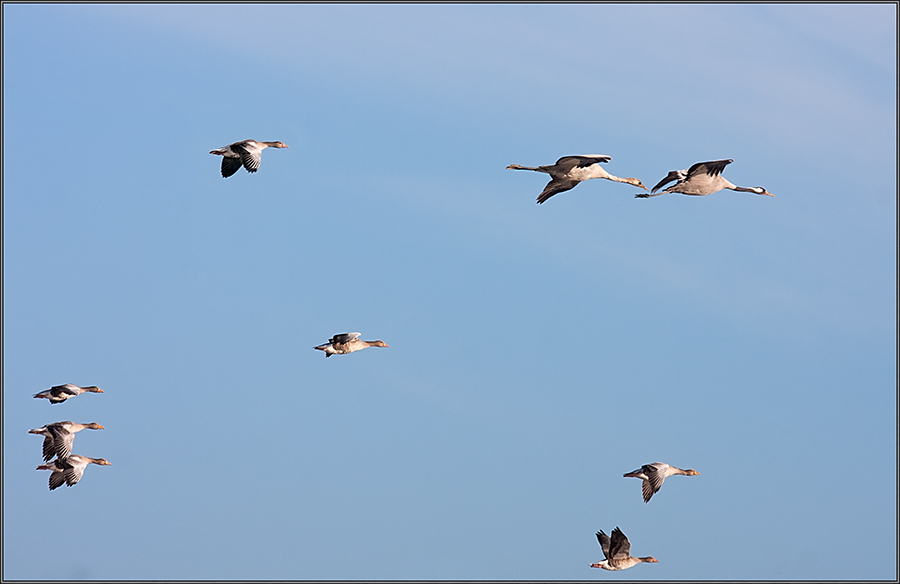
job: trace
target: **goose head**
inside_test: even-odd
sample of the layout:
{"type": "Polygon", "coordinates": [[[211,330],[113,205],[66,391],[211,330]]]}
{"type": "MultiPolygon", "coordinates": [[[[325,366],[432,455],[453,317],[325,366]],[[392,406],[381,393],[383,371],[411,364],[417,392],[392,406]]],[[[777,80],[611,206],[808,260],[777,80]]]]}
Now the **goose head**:
{"type": "Polygon", "coordinates": [[[639,188],[641,188],[646,191],[650,191],[649,190],[639,179],[635,178],[628,178],[630,179],[626,179],[628,183],[639,188]]]}

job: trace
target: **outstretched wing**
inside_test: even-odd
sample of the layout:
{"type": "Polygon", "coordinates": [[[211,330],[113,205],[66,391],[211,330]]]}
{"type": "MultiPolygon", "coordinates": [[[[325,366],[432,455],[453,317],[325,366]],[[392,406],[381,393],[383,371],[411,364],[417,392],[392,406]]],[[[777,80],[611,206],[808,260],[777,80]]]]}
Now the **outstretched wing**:
{"type": "Polygon", "coordinates": [[[67,486],[72,486],[80,481],[84,473],[87,463],[86,461],[80,460],[73,462],[68,459],[67,460],[56,464],[63,468],[63,473],[67,486]]]}
{"type": "Polygon", "coordinates": [[[566,172],[576,167],[585,167],[600,163],[605,163],[611,160],[611,157],[606,155],[572,155],[570,156],[564,156],[557,161],[556,165],[561,171],[566,172]]]}
{"type": "Polygon", "coordinates": [[[44,461],[50,461],[53,457],[57,455],[57,451],[55,447],[55,442],[53,437],[49,436],[45,436],[42,447],[42,453],[44,461]]]}
{"type": "Polygon", "coordinates": [[[629,541],[622,531],[617,527],[612,531],[610,549],[612,555],[610,559],[622,559],[630,557],[630,549],[631,545],[629,541]]]}
{"type": "Polygon", "coordinates": [[[261,150],[254,148],[248,148],[247,143],[237,143],[232,146],[232,150],[240,155],[240,159],[244,167],[248,172],[252,173],[257,171],[260,165],[261,159],[261,150]]]}
{"type": "Polygon", "coordinates": [[[651,191],[651,193],[655,193],[659,189],[665,185],[672,181],[679,181],[683,179],[687,176],[687,170],[674,170],[669,172],[665,178],[655,185],[651,191]]]}
{"type": "Polygon", "coordinates": [[[710,176],[718,176],[727,165],[733,162],[732,158],[731,159],[720,160],[697,163],[690,167],[687,172],[687,178],[689,179],[693,176],[699,174],[706,174],[710,176]]]}
{"type": "Polygon", "coordinates": [[[610,538],[601,530],[596,533],[600,545],[605,557],[609,560],[611,558],[610,551],[610,538]]]}
{"type": "Polygon", "coordinates": [[[65,481],[64,473],[60,471],[52,470],[49,480],[49,488],[51,491],[63,485],[65,481]]]}
{"type": "Polygon", "coordinates": [[[642,468],[647,478],[643,484],[643,489],[645,502],[649,501],[650,497],[654,494],[659,491],[666,477],[665,475],[659,467],[655,465],[644,465],[642,468]]]}
{"type": "MultiPolygon", "coordinates": [[[[52,446],[54,452],[60,461],[66,460],[70,456],[74,441],[74,433],[60,427],[51,426],[48,427],[53,435],[52,446]]],[[[45,450],[44,455],[48,455],[45,450]]],[[[46,448],[46,439],[45,446],[46,448]]]]}
{"type": "Polygon", "coordinates": [[[541,204],[556,194],[569,190],[575,187],[581,181],[570,179],[558,179],[554,178],[547,184],[542,192],[537,199],[537,203],[541,204]]]}
{"type": "Polygon", "coordinates": [[[242,166],[242,159],[237,157],[223,156],[221,170],[222,178],[227,178],[235,174],[242,166]]]}

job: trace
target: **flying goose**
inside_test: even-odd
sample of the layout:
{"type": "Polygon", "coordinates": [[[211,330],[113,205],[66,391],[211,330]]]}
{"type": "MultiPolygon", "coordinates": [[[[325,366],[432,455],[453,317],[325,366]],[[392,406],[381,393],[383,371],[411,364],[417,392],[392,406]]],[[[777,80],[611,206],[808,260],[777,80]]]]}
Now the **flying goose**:
{"type": "Polygon", "coordinates": [[[606,172],[600,165],[612,159],[608,155],[574,155],[561,157],[554,165],[534,167],[528,167],[512,164],[506,167],[508,169],[529,170],[548,173],[552,178],[537,199],[537,203],[541,204],[556,194],[572,189],[580,182],[595,178],[601,178],[617,182],[627,183],[647,190],[640,180],[635,178],[620,178],[606,172]]]}
{"type": "Polygon", "coordinates": [[[643,480],[642,487],[643,497],[644,503],[649,502],[650,498],[660,489],[665,479],[670,476],[674,475],[695,476],[701,473],[692,469],[681,469],[662,462],[655,462],[655,463],[643,465],[641,468],[623,475],[625,477],[639,478],[643,480]]]}
{"type": "Polygon", "coordinates": [[[315,349],[324,351],[326,358],[334,354],[347,354],[370,347],[390,347],[382,340],[366,341],[358,339],[361,333],[357,332],[353,332],[334,335],[327,343],[314,347],[315,349]]]}
{"type": "Polygon", "coordinates": [[[677,193],[688,195],[705,196],[726,189],[743,192],[749,192],[761,195],[775,196],[761,187],[737,187],[720,174],[726,166],[734,161],[730,159],[720,160],[696,163],[686,170],[673,170],[652,189],[650,193],[639,193],[634,196],[638,198],[647,198],[670,193],[677,193]],[[673,180],[677,183],[660,192],[656,191],[673,180]]]}
{"type": "Polygon", "coordinates": [[[65,461],[55,460],[49,463],[37,466],[35,470],[48,470],[52,471],[49,480],[49,488],[51,491],[61,486],[64,482],[70,487],[74,485],[80,481],[88,464],[111,465],[111,463],[102,458],[94,458],[78,455],[70,455],[65,461]]]}
{"type": "Polygon", "coordinates": [[[61,461],[65,460],[70,454],[74,440],[74,434],[84,429],[104,429],[103,426],[95,422],[84,424],[74,423],[70,421],[63,421],[46,425],[40,428],[29,430],[29,433],[41,435],[45,437],[43,443],[43,461],[50,461],[55,455],[61,461]]]}
{"type": "Polygon", "coordinates": [[[51,404],[60,403],[70,398],[85,392],[104,393],[98,386],[89,386],[81,387],[71,384],[64,384],[62,385],[54,386],[49,389],[34,395],[33,398],[48,398],[51,404]]]}
{"type": "Polygon", "coordinates": [[[591,568],[601,568],[606,570],[615,571],[627,569],[643,562],[652,563],[659,563],[654,557],[634,557],[630,555],[630,549],[631,545],[628,539],[617,526],[612,532],[611,538],[606,535],[602,530],[596,533],[599,542],[605,557],[605,559],[599,562],[591,564],[591,568]]]}
{"type": "Polygon", "coordinates": [[[260,165],[262,150],[268,147],[281,148],[289,148],[286,144],[280,141],[268,142],[249,139],[230,144],[222,148],[210,151],[210,154],[223,156],[221,172],[224,179],[234,175],[243,165],[249,173],[257,172],[260,165]]]}

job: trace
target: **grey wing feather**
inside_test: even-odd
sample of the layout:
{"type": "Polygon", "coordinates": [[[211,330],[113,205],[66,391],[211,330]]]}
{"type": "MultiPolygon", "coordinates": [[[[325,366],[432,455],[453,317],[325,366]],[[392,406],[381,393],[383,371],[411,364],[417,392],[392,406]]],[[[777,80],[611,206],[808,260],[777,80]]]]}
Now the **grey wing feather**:
{"type": "Polygon", "coordinates": [[[82,464],[82,460],[77,456],[74,458],[78,458],[77,464],[69,460],[57,463],[61,468],[67,485],[72,486],[80,481],[82,477],[87,464],[86,462],[82,464]]]}
{"type": "Polygon", "coordinates": [[[668,183],[672,181],[681,180],[687,176],[686,171],[682,170],[674,170],[669,172],[665,178],[655,185],[651,191],[651,193],[655,193],[659,189],[668,183]]]}
{"type": "Polygon", "coordinates": [[[346,333],[335,335],[331,338],[329,342],[333,344],[338,343],[344,343],[356,339],[362,334],[358,332],[353,332],[351,333],[346,333]]]}
{"type": "Polygon", "coordinates": [[[72,486],[78,483],[81,479],[84,473],[85,467],[80,466],[73,468],[67,469],[65,472],[65,481],[68,486],[72,486]]]}
{"type": "Polygon", "coordinates": [[[547,184],[542,192],[537,199],[537,203],[541,204],[556,194],[567,191],[575,187],[580,181],[569,179],[557,179],[555,178],[547,184]]]}
{"type": "Polygon", "coordinates": [[[613,558],[626,558],[630,556],[630,549],[631,545],[628,539],[620,529],[617,526],[612,533],[610,550],[613,558]]]}
{"type": "Polygon", "coordinates": [[[650,481],[654,488],[654,492],[658,491],[661,487],[665,478],[665,476],[658,467],[652,465],[648,465],[645,471],[650,481]]]}
{"type": "Polygon", "coordinates": [[[66,460],[72,451],[74,440],[74,433],[66,433],[57,437],[55,441],[55,451],[59,460],[66,460]]]}
{"type": "Polygon", "coordinates": [[[43,459],[45,461],[50,461],[53,457],[57,455],[54,439],[49,436],[45,436],[43,443],[42,449],[43,459]]]}
{"type": "Polygon", "coordinates": [[[733,162],[731,158],[722,160],[703,162],[694,164],[688,169],[687,176],[688,178],[701,173],[713,176],[719,175],[727,165],[733,162]]]}
{"type": "Polygon", "coordinates": [[[610,551],[610,539],[601,529],[596,535],[604,555],[607,559],[611,558],[610,551]]]}
{"type": "Polygon", "coordinates": [[[252,173],[257,171],[260,165],[261,159],[260,152],[248,150],[243,143],[232,145],[232,150],[240,155],[242,164],[247,171],[252,173]]]}
{"type": "Polygon", "coordinates": [[[586,167],[594,164],[607,162],[611,160],[611,156],[599,155],[574,155],[572,156],[566,156],[561,158],[557,161],[556,165],[567,172],[575,167],[586,167]]]}
{"type": "Polygon", "coordinates": [[[49,488],[51,491],[61,486],[65,481],[64,473],[60,471],[55,471],[55,470],[51,472],[49,480],[49,488]]]}
{"type": "Polygon", "coordinates": [[[654,465],[643,465],[642,469],[648,478],[642,482],[642,486],[644,501],[648,502],[652,496],[654,494],[659,491],[665,479],[664,474],[660,472],[659,468],[654,465]]]}
{"type": "MultiPolygon", "coordinates": [[[[74,433],[69,431],[59,423],[56,423],[46,426],[52,435],[51,442],[51,446],[58,459],[62,461],[66,460],[70,454],[74,441],[74,433]]],[[[45,450],[44,454],[46,457],[47,453],[45,450]]],[[[45,449],[46,447],[46,439],[45,441],[45,449]]]]}
{"type": "Polygon", "coordinates": [[[649,480],[642,480],[642,491],[643,499],[645,503],[649,502],[655,492],[656,492],[653,487],[649,480]]]}
{"type": "Polygon", "coordinates": [[[55,386],[51,388],[51,394],[58,396],[64,395],[73,396],[79,395],[70,388],[69,384],[63,384],[65,385],[55,386]]]}
{"type": "Polygon", "coordinates": [[[223,156],[221,171],[223,178],[227,178],[235,174],[242,166],[242,158],[223,156]]]}

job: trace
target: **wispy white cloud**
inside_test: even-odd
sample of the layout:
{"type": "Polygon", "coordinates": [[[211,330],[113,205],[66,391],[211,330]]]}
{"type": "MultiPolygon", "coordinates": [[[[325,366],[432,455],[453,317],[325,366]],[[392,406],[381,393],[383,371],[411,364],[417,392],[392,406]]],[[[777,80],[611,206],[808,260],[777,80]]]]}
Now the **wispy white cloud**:
{"type": "Polygon", "coordinates": [[[879,161],[890,160],[895,154],[883,146],[895,143],[896,95],[879,90],[895,84],[896,42],[896,5],[788,5],[784,6],[664,5],[410,5],[278,5],[261,7],[241,5],[120,5],[82,8],[110,17],[163,28],[220,49],[223,59],[243,57],[296,66],[298,76],[316,71],[318,82],[334,82],[403,93],[411,90],[442,97],[447,103],[493,108],[505,103],[509,110],[558,117],[562,123],[618,123],[657,129],[656,140],[713,140],[716,132],[745,135],[792,150],[809,143],[840,145],[850,142],[861,146],[844,152],[844,156],[871,157],[867,144],[877,141],[879,161]],[[855,58],[873,65],[873,72],[884,80],[849,75],[855,58]],[[815,46],[849,55],[849,62],[823,64],[815,46]],[[563,93],[573,111],[547,111],[547,103],[556,103],[563,93]],[[583,112],[593,112],[584,120],[572,119],[583,112]]]}

